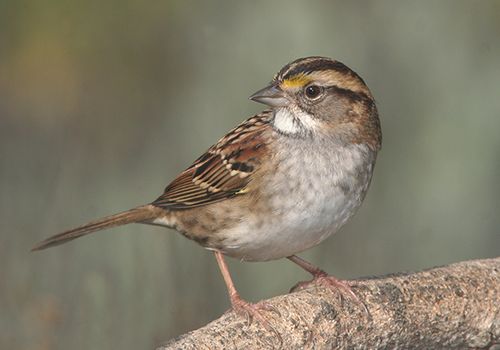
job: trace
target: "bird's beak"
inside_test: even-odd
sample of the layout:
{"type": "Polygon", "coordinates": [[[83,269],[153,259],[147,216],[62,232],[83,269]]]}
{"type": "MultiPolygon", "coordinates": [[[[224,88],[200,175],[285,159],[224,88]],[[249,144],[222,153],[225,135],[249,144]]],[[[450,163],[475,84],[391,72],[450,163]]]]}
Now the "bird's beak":
{"type": "Polygon", "coordinates": [[[272,107],[281,107],[285,106],[289,104],[289,100],[286,98],[285,93],[276,84],[272,84],[256,92],[249,97],[250,100],[261,103],[265,104],[272,107]]]}

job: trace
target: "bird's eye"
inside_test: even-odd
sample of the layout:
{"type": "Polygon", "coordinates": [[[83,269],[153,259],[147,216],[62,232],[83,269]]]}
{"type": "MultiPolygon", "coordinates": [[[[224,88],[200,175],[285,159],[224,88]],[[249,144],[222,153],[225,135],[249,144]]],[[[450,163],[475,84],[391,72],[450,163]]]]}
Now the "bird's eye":
{"type": "Polygon", "coordinates": [[[322,88],[320,86],[314,85],[310,85],[305,88],[305,95],[310,99],[314,99],[318,97],[321,93],[322,92],[322,88]]]}

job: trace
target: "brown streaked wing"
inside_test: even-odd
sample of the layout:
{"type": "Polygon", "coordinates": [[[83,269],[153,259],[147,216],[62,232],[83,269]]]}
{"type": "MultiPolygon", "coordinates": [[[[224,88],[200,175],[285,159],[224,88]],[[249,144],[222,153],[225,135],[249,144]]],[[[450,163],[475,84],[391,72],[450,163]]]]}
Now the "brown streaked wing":
{"type": "Polygon", "coordinates": [[[167,209],[187,209],[205,205],[216,202],[242,194],[245,187],[251,180],[253,174],[258,168],[264,155],[267,154],[267,145],[268,139],[266,131],[270,130],[270,123],[271,111],[266,111],[260,114],[250,118],[231,131],[194,162],[190,167],[183,172],[171,183],[167,186],[163,194],[151,204],[167,209]]]}

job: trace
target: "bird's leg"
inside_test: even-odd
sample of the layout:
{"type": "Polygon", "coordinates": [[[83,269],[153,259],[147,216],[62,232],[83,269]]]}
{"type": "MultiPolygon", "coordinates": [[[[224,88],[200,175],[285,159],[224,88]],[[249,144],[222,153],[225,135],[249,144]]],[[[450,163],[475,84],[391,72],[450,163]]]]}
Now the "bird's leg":
{"type": "Polygon", "coordinates": [[[295,285],[290,291],[294,291],[302,289],[307,287],[312,284],[319,284],[328,288],[335,292],[339,292],[339,289],[346,291],[351,297],[361,304],[367,313],[368,313],[366,306],[358,297],[353,291],[348,281],[339,280],[333,276],[328,275],[326,272],[315,266],[309,262],[295,255],[292,255],[287,258],[305,270],[313,275],[313,279],[309,281],[300,282],[295,285]]]}
{"type": "Polygon", "coordinates": [[[214,253],[219,267],[226,285],[233,310],[246,318],[249,324],[251,324],[253,318],[257,319],[265,328],[275,333],[277,332],[269,325],[269,323],[266,318],[262,315],[261,310],[272,311],[280,315],[278,310],[272,306],[264,302],[260,302],[255,304],[247,302],[241,298],[234,285],[226,262],[222,253],[216,250],[214,253]]]}
{"type": "Polygon", "coordinates": [[[314,278],[324,277],[329,275],[326,272],[315,266],[309,262],[295,255],[292,255],[286,258],[298,265],[305,270],[313,275],[314,278]]]}

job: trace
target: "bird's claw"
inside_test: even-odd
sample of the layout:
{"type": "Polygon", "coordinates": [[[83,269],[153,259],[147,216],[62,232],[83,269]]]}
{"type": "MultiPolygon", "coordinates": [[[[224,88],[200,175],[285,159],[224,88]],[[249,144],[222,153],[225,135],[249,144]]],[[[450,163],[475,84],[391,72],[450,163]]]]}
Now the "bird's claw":
{"type": "Polygon", "coordinates": [[[263,326],[268,331],[275,334],[279,341],[282,342],[282,338],[273,326],[269,322],[268,318],[262,314],[262,311],[267,311],[275,313],[279,317],[281,317],[281,314],[278,309],[274,306],[264,301],[256,303],[250,303],[242,299],[238,296],[233,296],[231,299],[232,306],[232,310],[239,315],[245,318],[249,327],[253,322],[253,320],[257,320],[259,324],[263,326]]]}
{"type": "Polygon", "coordinates": [[[343,295],[342,290],[349,296],[356,301],[355,302],[362,306],[365,313],[370,316],[369,310],[365,304],[354,292],[351,287],[350,283],[347,281],[340,280],[323,272],[314,275],[313,280],[299,282],[291,288],[290,292],[298,291],[306,288],[312,285],[320,285],[327,288],[332,291],[339,294],[339,300],[341,303],[343,295]]]}

